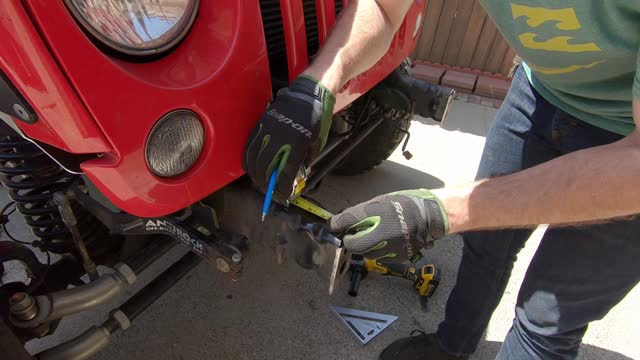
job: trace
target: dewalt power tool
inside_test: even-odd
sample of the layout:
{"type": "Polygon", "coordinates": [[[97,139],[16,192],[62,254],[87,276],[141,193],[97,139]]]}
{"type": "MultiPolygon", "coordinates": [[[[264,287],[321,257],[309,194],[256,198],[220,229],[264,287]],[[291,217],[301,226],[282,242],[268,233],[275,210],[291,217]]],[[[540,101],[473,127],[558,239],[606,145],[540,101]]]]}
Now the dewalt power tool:
{"type": "MultiPolygon", "coordinates": [[[[374,259],[369,259],[359,255],[352,255],[342,247],[342,240],[330,233],[320,223],[306,223],[299,226],[298,231],[305,232],[316,245],[314,249],[319,250],[322,244],[327,244],[332,250],[318,251],[312,257],[321,262],[322,258],[332,256],[320,256],[320,254],[333,255],[329,287],[329,294],[332,294],[336,282],[347,270],[351,270],[351,280],[349,295],[357,297],[360,282],[370,271],[382,275],[398,277],[411,280],[420,297],[420,304],[426,312],[428,299],[433,295],[439,285],[441,278],[441,270],[431,263],[418,268],[409,264],[392,263],[374,259]]],[[[328,220],[332,214],[313,202],[301,197],[297,197],[290,203],[324,220],[328,220]]]]}
{"type": "Polygon", "coordinates": [[[410,264],[390,263],[373,259],[369,259],[359,255],[352,255],[350,268],[351,272],[351,283],[348,295],[357,296],[359,287],[361,281],[368,273],[372,272],[387,276],[394,276],[410,280],[419,295],[422,308],[426,311],[428,300],[435,292],[438,287],[441,280],[441,270],[433,264],[428,264],[418,268],[410,264]]]}

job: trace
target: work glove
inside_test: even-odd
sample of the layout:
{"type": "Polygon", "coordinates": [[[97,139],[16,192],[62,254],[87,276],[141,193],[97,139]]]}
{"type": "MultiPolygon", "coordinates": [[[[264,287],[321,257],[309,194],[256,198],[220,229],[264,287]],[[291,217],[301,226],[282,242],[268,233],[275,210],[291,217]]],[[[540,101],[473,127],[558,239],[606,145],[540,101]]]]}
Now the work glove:
{"type": "Polygon", "coordinates": [[[329,219],[327,229],[331,232],[338,234],[344,234],[343,241],[344,247],[356,254],[361,254],[373,259],[387,258],[392,261],[414,260],[422,247],[432,247],[434,241],[445,236],[448,232],[448,218],[441,202],[432,192],[423,189],[396,192],[379,196],[368,201],[347,209],[329,219]]]}
{"type": "Polygon", "coordinates": [[[305,176],[305,162],[314,158],[325,145],[331,124],[335,102],[335,96],[321,84],[310,77],[300,76],[292,82],[289,89],[278,95],[276,99],[268,108],[250,135],[246,145],[243,160],[243,167],[253,181],[262,191],[266,191],[270,177],[274,169],[278,170],[277,184],[274,193],[274,199],[284,202],[290,198],[295,188],[298,174],[305,176]]]}

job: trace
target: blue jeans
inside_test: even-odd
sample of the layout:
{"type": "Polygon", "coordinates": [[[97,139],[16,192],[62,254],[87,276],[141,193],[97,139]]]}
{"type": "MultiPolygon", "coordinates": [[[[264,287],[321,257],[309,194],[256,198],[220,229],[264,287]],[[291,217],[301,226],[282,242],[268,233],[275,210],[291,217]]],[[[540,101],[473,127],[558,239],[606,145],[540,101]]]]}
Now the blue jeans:
{"type": "MultiPolygon", "coordinates": [[[[571,359],[576,358],[581,341],[589,322],[600,319],[631,290],[640,279],[640,218],[587,226],[548,229],[528,269],[518,295],[513,324],[498,355],[497,359],[571,359]]],[[[512,86],[489,131],[477,178],[493,177],[513,173],[542,163],[571,152],[615,142],[623,136],[590,125],[564,112],[542,98],[530,85],[521,68],[514,77],[512,86]]],[[[474,352],[505,289],[517,254],[531,234],[532,230],[502,230],[476,232],[464,234],[464,248],[456,284],[448,300],[444,320],[438,327],[438,338],[444,350],[457,355],[470,354],[474,352]]],[[[533,192],[537,184],[530,184],[533,192]]]]}

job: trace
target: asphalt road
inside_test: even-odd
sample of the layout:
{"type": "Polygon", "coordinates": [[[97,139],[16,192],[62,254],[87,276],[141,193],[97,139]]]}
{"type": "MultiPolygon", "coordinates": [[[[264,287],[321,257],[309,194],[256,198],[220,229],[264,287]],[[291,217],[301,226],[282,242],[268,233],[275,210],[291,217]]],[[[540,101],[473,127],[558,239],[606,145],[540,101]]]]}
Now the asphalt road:
{"type": "MultiPolygon", "coordinates": [[[[455,279],[461,253],[461,241],[456,235],[438,242],[428,254],[429,260],[439,265],[443,272],[442,285],[430,303],[430,311],[426,313],[421,310],[416,296],[407,281],[371,276],[362,282],[359,298],[351,298],[346,293],[347,282],[343,281],[332,297],[327,295],[327,284],[312,271],[303,270],[291,261],[284,265],[276,265],[274,251],[266,244],[254,244],[242,279],[235,283],[208,265],[201,264],[137,320],[129,330],[116,334],[111,344],[94,359],[307,359],[376,359],[380,350],[397,338],[408,335],[414,328],[432,332],[444,315],[444,306],[455,279]],[[362,346],[328,309],[330,304],[399,316],[397,321],[367,345],[362,346]]],[[[495,113],[494,109],[456,102],[444,129],[426,119],[416,119],[412,124],[410,148],[415,157],[407,162],[397,150],[390,160],[367,174],[353,177],[332,177],[326,180],[317,199],[334,211],[389,191],[421,187],[432,188],[472,180],[476,171],[487,128],[495,113]]],[[[579,358],[583,360],[617,360],[640,358],[640,344],[636,341],[639,330],[640,288],[636,289],[603,320],[593,324],[587,334],[579,358]]],[[[544,229],[539,229],[521,253],[506,293],[474,358],[479,359],[492,359],[498,351],[511,322],[517,289],[544,229]]],[[[102,323],[109,309],[125,299],[119,299],[117,303],[102,307],[96,315],[81,314],[63,321],[59,332],[50,338],[32,342],[28,347],[33,353],[46,348],[53,342],[79,335],[89,325],[102,323]]],[[[165,264],[180,256],[180,250],[167,255],[165,264]]],[[[161,270],[163,263],[141,277],[147,278],[161,270]]]]}

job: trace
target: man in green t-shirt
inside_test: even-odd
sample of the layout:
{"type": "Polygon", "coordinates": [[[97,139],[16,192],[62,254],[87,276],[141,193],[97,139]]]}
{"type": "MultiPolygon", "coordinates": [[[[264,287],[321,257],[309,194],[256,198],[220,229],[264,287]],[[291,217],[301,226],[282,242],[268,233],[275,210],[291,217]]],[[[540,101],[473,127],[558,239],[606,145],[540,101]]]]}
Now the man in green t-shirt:
{"type": "MultiPolygon", "coordinates": [[[[476,182],[430,191],[424,189],[403,191],[385,195],[348,209],[329,220],[329,230],[350,233],[344,239],[346,248],[374,259],[393,252],[406,257],[428,242],[452,233],[463,233],[464,249],[456,284],[449,298],[445,318],[435,334],[421,334],[397,340],[381,353],[380,359],[464,359],[474,352],[507,284],[515,258],[536,224],[551,224],[533,258],[519,292],[513,325],[498,355],[499,359],[574,359],[589,322],[600,319],[640,281],[640,272],[637,262],[640,257],[640,220],[631,216],[640,213],[640,192],[635,188],[640,174],[640,132],[635,127],[640,121],[640,82],[638,74],[638,49],[640,45],[640,2],[623,0],[483,0],[487,12],[524,62],[513,78],[512,87],[489,132],[476,182]]],[[[279,194],[290,194],[301,163],[323,147],[333,111],[334,95],[348,80],[369,68],[384,54],[413,0],[352,0],[312,65],[292,84],[288,93],[275,100],[248,141],[244,165],[250,177],[262,187],[274,166],[281,165],[278,187],[279,194]],[[286,116],[305,132],[292,133],[290,124],[283,124],[277,116],[286,116]]]]}

